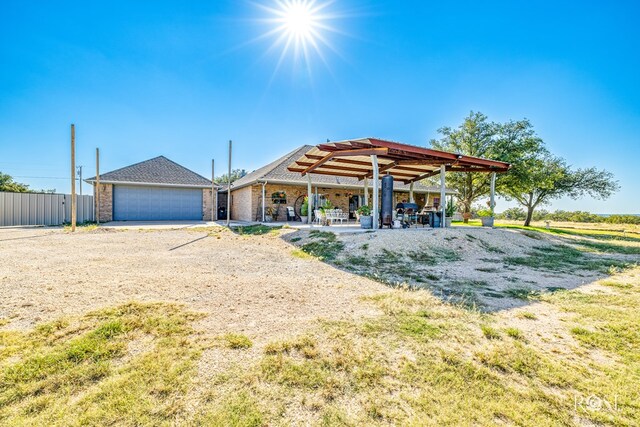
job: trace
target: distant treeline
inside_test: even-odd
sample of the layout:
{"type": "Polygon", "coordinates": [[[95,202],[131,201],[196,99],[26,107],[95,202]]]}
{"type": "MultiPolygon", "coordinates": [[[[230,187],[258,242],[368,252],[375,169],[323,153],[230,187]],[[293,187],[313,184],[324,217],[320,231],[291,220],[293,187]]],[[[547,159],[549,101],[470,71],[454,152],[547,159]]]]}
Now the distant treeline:
{"type": "MultiPolygon", "coordinates": [[[[569,211],[557,210],[554,212],[543,210],[538,210],[533,213],[533,221],[557,221],[595,223],[630,224],[640,224],[640,216],[632,215],[617,215],[603,216],[583,211],[569,211]]],[[[522,220],[526,219],[526,211],[521,208],[516,207],[505,210],[504,212],[495,214],[497,219],[522,220]]]]}

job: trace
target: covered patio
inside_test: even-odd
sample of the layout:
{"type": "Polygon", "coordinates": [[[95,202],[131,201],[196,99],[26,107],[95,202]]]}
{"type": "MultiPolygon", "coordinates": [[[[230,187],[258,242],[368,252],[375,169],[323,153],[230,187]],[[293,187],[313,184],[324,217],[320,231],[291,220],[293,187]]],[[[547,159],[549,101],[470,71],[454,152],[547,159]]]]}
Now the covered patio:
{"type": "MultiPolygon", "coordinates": [[[[368,197],[369,180],[372,180],[372,191],[373,230],[379,229],[379,209],[380,177],[386,175],[392,176],[394,181],[410,185],[409,197],[411,202],[414,202],[413,183],[440,174],[440,186],[442,219],[445,217],[445,172],[479,172],[491,174],[490,204],[492,211],[495,205],[495,181],[496,173],[503,173],[508,171],[510,167],[508,163],[436,150],[374,138],[358,139],[323,143],[311,148],[300,158],[287,167],[289,171],[300,173],[307,176],[309,201],[308,222],[312,223],[312,201],[311,174],[331,175],[356,178],[364,181],[365,190],[365,204],[369,204],[368,197]]],[[[441,221],[442,227],[446,221],[441,221]]]]}

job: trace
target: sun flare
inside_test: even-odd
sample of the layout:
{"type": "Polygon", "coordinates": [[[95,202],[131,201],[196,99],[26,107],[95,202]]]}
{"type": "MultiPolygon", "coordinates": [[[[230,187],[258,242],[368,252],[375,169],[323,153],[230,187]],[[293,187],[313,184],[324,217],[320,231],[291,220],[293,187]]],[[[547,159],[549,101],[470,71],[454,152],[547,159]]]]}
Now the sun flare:
{"type": "Polygon", "coordinates": [[[287,5],[284,11],[283,22],[286,27],[287,32],[296,37],[301,37],[305,38],[312,35],[314,20],[313,11],[308,3],[296,2],[287,5]]]}
{"type": "Polygon", "coordinates": [[[339,17],[328,12],[328,8],[333,2],[329,0],[322,1],[318,0],[275,0],[272,6],[259,5],[260,8],[267,12],[269,16],[262,21],[272,26],[262,37],[275,38],[267,53],[280,50],[277,68],[281,66],[286,58],[292,59],[294,64],[303,65],[308,69],[312,56],[318,57],[328,66],[323,53],[324,48],[335,51],[328,38],[329,33],[338,31],[330,25],[331,21],[339,17]]]}

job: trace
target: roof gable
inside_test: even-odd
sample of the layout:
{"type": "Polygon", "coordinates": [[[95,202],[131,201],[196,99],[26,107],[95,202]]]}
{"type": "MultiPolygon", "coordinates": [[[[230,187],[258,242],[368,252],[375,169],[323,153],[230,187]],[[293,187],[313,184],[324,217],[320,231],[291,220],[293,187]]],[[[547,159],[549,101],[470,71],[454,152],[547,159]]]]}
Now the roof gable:
{"type": "MultiPolygon", "coordinates": [[[[100,174],[100,181],[107,183],[116,183],[120,182],[125,183],[154,184],[177,186],[185,186],[208,187],[212,186],[210,180],[178,164],[163,156],[159,156],[154,158],[102,174],[100,174]]],[[[88,182],[95,182],[95,176],[86,180],[88,182]]]]}

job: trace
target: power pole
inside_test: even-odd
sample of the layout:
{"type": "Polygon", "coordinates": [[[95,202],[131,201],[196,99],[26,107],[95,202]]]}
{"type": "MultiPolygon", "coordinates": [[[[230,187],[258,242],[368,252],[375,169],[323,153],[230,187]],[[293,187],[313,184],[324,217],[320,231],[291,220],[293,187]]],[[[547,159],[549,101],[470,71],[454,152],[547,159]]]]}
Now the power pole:
{"type": "Polygon", "coordinates": [[[96,223],[100,225],[100,185],[99,162],[99,148],[96,148],[96,171],[95,192],[94,196],[95,198],[95,215],[96,223]]]}
{"type": "Polygon", "coordinates": [[[216,202],[218,201],[218,196],[216,193],[216,185],[213,181],[216,175],[215,176],[214,162],[211,158],[211,221],[215,221],[217,219],[215,215],[218,211],[218,203],[215,203],[214,202],[214,195],[216,202]]]}
{"type": "Polygon", "coordinates": [[[231,197],[230,191],[231,183],[231,176],[232,146],[232,142],[233,141],[229,140],[229,150],[228,173],[228,182],[227,205],[227,219],[226,224],[228,228],[230,224],[230,219],[231,197]]]}
{"type": "Polygon", "coordinates": [[[76,209],[76,203],[77,205],[76,196],[75,184],[76,178],[75,155],[75,125],[71,123],[71,231],[75,233],[76,227],[76,218],[77,214],[76,209]]]}

